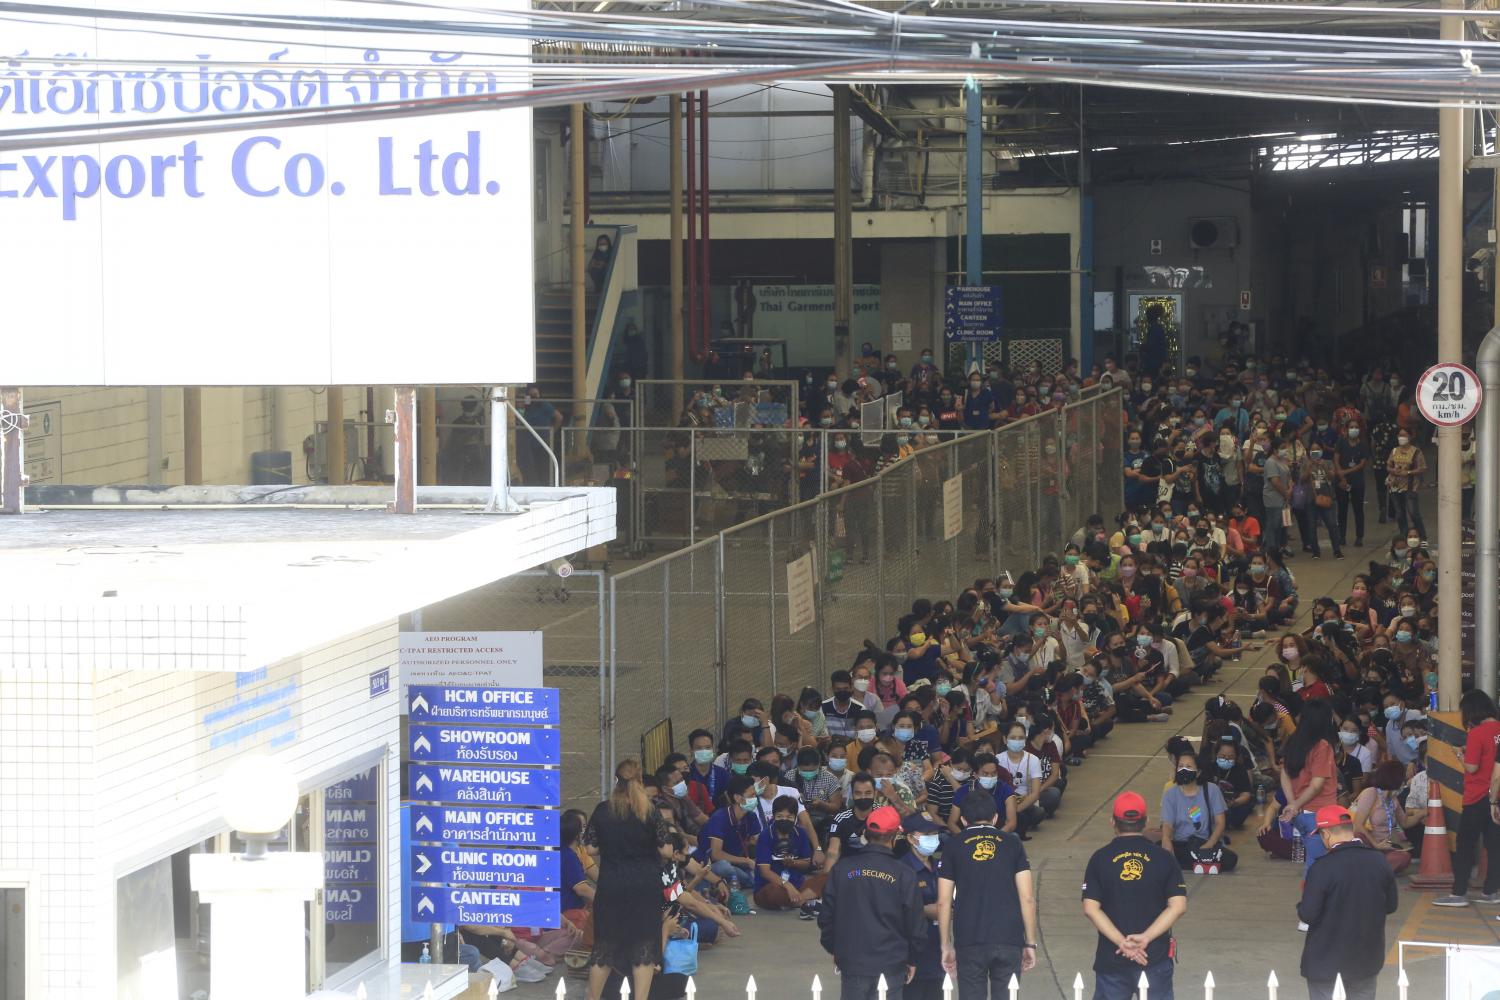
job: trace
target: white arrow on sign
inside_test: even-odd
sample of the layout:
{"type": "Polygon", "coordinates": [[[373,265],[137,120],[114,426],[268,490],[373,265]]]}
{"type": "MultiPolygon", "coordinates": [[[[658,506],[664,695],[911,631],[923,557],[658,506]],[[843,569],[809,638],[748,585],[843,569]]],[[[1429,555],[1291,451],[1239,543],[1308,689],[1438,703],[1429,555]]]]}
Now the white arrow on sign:
{"type": "Polygon", "coordinates": [[[415,872],[419,875],[426,873],[432,866],[431,861],[423,854],[419,852],[415,855],[419,866],[415,872]]]}
{"type": "Polygon", "coordinates": [[[419,750],[431,752],[432,748],[430,743],[423,734],[419,734],[413,743],[413,751],[415,752],[419,750]]]}
{"type": "Polygon", "coordinates": [[[425,816],[420,816],[416,822],[414,828],[416,832],[433,832],[433,825],[429,817],[425,816]]]}
{"type": "Polygon", "coordinates": [[[420,708],[421,711],[426,712],[430,711],[430,706],[423,695],[419,693],[411,699],[410,708],[412,711],[416,711],[420,708]]]}
{"type": "Polygon", "coordinates": [[[424,912],[431,914],[435,913],[435,906],[429,897],[425,895],[420,897],[417,905],[416,910],[419,915],[424,912]]]}
{"type": "Polygon", "coordinates": [[[434,786],[428,775],[424,773],[419,776],[414,786],[416,791],[432,791],[434,786]]]}

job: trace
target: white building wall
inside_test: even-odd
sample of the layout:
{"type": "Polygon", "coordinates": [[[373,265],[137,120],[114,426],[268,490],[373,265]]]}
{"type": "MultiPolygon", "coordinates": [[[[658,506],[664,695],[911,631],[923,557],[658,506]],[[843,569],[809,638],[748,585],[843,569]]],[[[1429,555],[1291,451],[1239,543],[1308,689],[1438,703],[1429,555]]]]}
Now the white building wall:
{"type": "Polygon", "coordinates": [[[385,960],[397,960],[400,935],[398,637],[394,620],[267,669],[264,678],[241,684],[250,674],[110,671],[83,678],[37,672],[0,674],[0,837],[0,874],[33,873],[38,891],[28,901],[28,919],[39,922],[33,974],[36,994],[49,1000],[98,1000],[115,996],[116,879],[226,829],[220,818],[217,779],[234,755],[256,749],[273,751],[291,766],[305,792],[331,783],[354,768],[383,762],[385,960]],[[388,668],[391,687],[376,699],[370,696],[370,673],[388,668]],[[237,741],[224,740],[232,726],[248,727],[237,741]],[[291,723],[273,723],[276,714],[290,709],[291,723]],[[225,718],[217,724],[204,721],[215,711],[225,718]],[[294,685],[290,698],[275,695],[294,685]]]}

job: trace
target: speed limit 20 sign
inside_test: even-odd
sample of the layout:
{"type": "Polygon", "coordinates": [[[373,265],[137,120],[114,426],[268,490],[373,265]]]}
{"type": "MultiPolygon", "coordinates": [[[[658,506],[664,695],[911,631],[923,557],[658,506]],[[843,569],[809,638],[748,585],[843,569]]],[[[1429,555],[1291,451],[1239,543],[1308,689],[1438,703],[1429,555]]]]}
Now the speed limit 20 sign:
{"type": "Polygon", "coordinates": [[[1428,369],[1421,377],[1416,387],[1416,397],[1419,410],[1426,419],[1439,426],[1457,426],[1467,423],[1478,411],[1482,398],[1482,388],[1475,373],[1465,365],[1454,363],[1440,363],[1428,369]]]}

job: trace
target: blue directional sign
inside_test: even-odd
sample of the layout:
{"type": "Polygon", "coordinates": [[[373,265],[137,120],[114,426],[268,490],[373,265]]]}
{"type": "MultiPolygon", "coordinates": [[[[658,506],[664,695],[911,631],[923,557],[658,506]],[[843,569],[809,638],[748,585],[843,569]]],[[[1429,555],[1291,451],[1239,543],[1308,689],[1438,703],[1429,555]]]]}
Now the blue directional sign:
{"type": "Polygon", "coordinates": [[[373,844],[334,847],[329,845],[323,852],[325,864],[325,883],[331,885],[335,884],[378,883],[377,851],[373,844]]]}
{"type": "Polygon", "coordinates": [[[325,921],[329,923],[375,923],[377,919],[377,887],[373,885],[326,886],[323,891],[325,921]]]}
{"type": "Polygon", "coordinates": [[[507,807],[433,806],[413,805],[411,809],[414,840],[499,846],[552,847],[560,846],[560,813],[556,811],[507,807]]]}
{"type": "Polygon", "coordinates": [[[412,764],[410,768],[410,784],[411,798],[417,801],[488,805],[515,805],[558,806],[561,802],[561,771],[517,767],[485,765],[412,764]]]}
{"type": "Polygon", "coordinates": [[[1001,291],[998,286],[961,286],[945,288],[945,337],[949,340],[963,342],[991,342],[999,340],[1002,326],[1001,291]]]}
{"type": "Polygon", "coordinates": [[[478,764],[560,765],[560,737],[557,730],[447,725],[413,725],[409,727],[411,755],[412,760],[478,764]]]}
{"type": "Polygon", "coordinates": [[[412,722],[438,722],[458,724],[511,724],[556,726],[560,724],[560,702],[558,689],[542,688],[507,688],[410,685],[408,696],[409,717],[412,722]]]}
{"type": "Polygon", "coordinates": [[[411,918],[416,921],[468,925],[555,928],[560,926],[560,894],[553,892],[484,888],[427,887],[415,886],[409,890],[411,918]]]}
{"type": "Polygon", "coordinates": [[[521,849],[417,845],[410,848],[408,858],[412,882],[538,888],[557,888],[561,886],[561,855],[554,851],[541,851],[521,849]]]}

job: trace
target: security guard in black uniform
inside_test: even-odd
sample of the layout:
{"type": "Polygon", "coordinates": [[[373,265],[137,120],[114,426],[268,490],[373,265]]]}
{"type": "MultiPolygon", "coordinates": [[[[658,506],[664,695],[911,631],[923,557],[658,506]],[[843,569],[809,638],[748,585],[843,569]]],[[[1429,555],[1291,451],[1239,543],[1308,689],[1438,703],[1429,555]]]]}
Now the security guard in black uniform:
{"type": "Polygon", "coordinates": [[[901,1000],[927,942],[927,926],[917,873],[893,856],[893,846],[902,829],[901,815],[889,805],[873,810],[865,821],[865,848],[857,854],[838,859],[826,884],[819,919],[822,947],[832,955],[842,978],[841,1000],[874,1000],[879,979],[885,976],[887,1000],[901,1000]]]}

